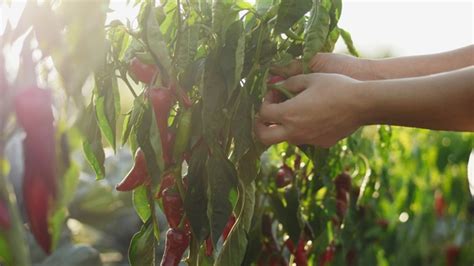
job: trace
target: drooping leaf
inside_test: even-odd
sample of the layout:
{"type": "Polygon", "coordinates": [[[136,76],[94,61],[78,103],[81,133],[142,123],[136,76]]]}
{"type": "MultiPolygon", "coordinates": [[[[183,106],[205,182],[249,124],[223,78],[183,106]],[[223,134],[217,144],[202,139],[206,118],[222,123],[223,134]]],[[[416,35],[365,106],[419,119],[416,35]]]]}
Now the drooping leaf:
{"type": "Polygon", "coordinates": [[[154,10],[155,9],[148,5],[147,6],[144,11],[143,34],[143,36],[148,47],[155,60],[155,64],[159,67],[162,78],[166,85],[170,80],[169,72],[172,68],[172,64],[168,49],[168,48],[161,32],[160,27],[157,20],[155,15],[154,10]]]}
{"type": "Polygon", "coordinates": [[[226,38],[224,47],[222,48],[222,52],[220,58],[220,64],[225,80],[226,86],[228,93],[229,98],[239,83],[241,79],[241,75],[243,68],[244,59],[245,39],[243,23],[239,20],[230,25],[226,33],[226,38]]]}
{"type": "Polygon", "coordinates": [[[155,265],[155,241],[153,224],[150,218],[141,228],[140,231],[135,234],[132,239],[130,244],[129,251],[129,261],[132,266],[155,265]]]}
{"type": "Polygon", "coordinates": [[[310,17],[305,28],[305,39],[303,53],[303,59],[305,71],[306,72],[308,71],[307,67],[310,60],[315,55],[321,50],[325,43],[329,30],[330,18],[327,10],[325,6],[321,4],[321,0],[315,0],[312,7],[310,17]]]}
{"type": "Polygon", "coordinates": [[[354,56],[359,57],[359,54],[355,47],[353,43],[352,38],[349,32],[348,32],[343,29],[339,28],[339,29],[341,36],[345,43],[350,54],[354,56]]]}
{"type": "Polygon", "coordinates": [[[236,187],[237,174],[233,164],[226,158],[222,150],[216,146],[212,148],[212,153],[207,160],[206,167],[208,178],[208,205],[207,214],[209,219],[212,242],[215,247],[220,237],[232,211],[232,205],[229,199],[229,194],[232,188],[236,187]]]}
{"type": "Polygon", "coordinates": [[[212,2],[212,27],[213,31],[217,34],[218,38],[222,38],[219,40],[222,45],[225,43],[226,34],[225,33],[232,23],[237,20],[238,10],[233,9],[232,6],[235,2],[232,0],[216,0],[212,2]]]}
{"type": "Polygon", "coordinates": [[[276,24],[274,29],[276,34],[283,33],[286,31],[295,23],[300,20],[302,16],[308,12],[311,8],[312,0],[282,0],[279,6],[276,24]]]}
{"type": "Polygon", "coordinates": [[[105,178],[105,169],[104,167],[105,155],[102,144],[100,130],[98,126],[96,118],[96,114],[93,108],[93,106],[91,103],[86,109],[82,118],[80,122],[80,126],[84,132],[83,148],[86,159],[94,171],[98,180],[105,178]]]}
{"type": "Polygon", "coordinates": [[[132,198],[135,211],[142,221],[144,223],[150,218],[151,214],[151,209],[148,199],[147,190],[145,186],[141,186],[133,190],[133,198],[132,198]]]}
{"type": "Polygon", "coordinates": [[[240,160],[240,159],[250,148],[253,144],[252,127],[253,129],[253,107],[251,98],[245,88],[241,88],[238,104],[232,122],[231,129],[235,144],[234,153],[234,157],[236,161],[240,160]]]}
{"type": "Polygon", "coordinates": [[[185,210],[193,231],[199,242],[203,241],[209,235],[209,221],[207,215],[207,207],[208,203],[207,190],[206,161],[208,151],[206,145],[202,144],[197,147],[197,148],[192,155],[189,165],[187,179],[188,177],[189,187],[187,191],[184,204],[185,210]]]}
{"type": "Polygon", "coordinates": [[[249,184],[241,186],[239,194],[239,200],[242,201],[241,208],[239,211],[238,218],[221,251],[215,262],[215,265],[227,265],[231,266],[233,265],[237,266],[241,265],[245,255],[248,242],[248,235],[254,211],[255,199],[255,183],[253,182],[249,184]]]}
{"type": "Polygon", "coordinates": [[[198,39],[198,35],[199,31],[198,27],[194,25],[186,27],[183,31],[179,33],[179,43],[177,43],[178,47],[176,47],[176,52],[175,57],[177,57],[176,62],[179,68],[183,70],[194,61],[194,58],[197,52],[198,39]]]}
{"type": "Polygon", "coordinates": [[[95,106],[98,124],[100,129],[111,146],[115,151],[116,145],[116,120],[120,112],[120,100],[118,90],[117,78],[115,77],[113,68],[109,64],[95,74],[95,81],[96,85],[95,90],[96,97],[95,98],[95,106]]]}

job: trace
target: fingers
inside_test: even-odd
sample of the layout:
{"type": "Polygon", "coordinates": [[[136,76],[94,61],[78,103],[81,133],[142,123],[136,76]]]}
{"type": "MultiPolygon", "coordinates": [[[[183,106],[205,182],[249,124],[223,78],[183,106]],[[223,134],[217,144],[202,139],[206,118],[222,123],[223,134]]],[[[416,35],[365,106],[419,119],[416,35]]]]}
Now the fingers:
{"type": "Polygon", "coordinates": [[[289,77],[303,73],[303,67],[301,59],[296,59],[292,61],[287,65],[285,66],[272,66],[270,70],[272,74],[284,77],[289,77]]]}
{"type": "Polygon", "coordinates": [[[283,86],[289,91],[295,93],[299,93],[304,90],[309,86],[309,75],[301,74],[289,78],[285,80],[283,86]]]}
{"type": "Polygon", "coordinates": [[[263,144],[268,145],[270,145],[278,143],[285,141],[287,137],[287,133],[285,127],[281,125],[275,124],[270,125],[266,125],[261,121],[258,118],[255,125],[255,132],[257,136],[263,144]]]}
{"type": "Polygon", "coordinates": [[[276,104],[266,100],[262,103],[259,114],[260,120],[265,122],[268,123],[281,123],[282,121],[282,115],[283,115],[282,111],[281,104],[276,104]]]}

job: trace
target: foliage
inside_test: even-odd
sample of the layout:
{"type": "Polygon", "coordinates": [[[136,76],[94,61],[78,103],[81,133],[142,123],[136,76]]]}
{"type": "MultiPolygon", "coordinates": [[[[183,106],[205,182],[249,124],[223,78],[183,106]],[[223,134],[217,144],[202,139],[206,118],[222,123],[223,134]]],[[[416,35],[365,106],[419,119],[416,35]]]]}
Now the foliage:
{"type": "MultiPolygon", "coordinates": [[[[60,195],[50,216],[50,232],[59,248],[44,262],[60,264],[64,257],[55,258],[61,249],[78,254],[77,261],[90,261],[98,265],[96,252],[83,247],[60,246],[60,239],[70,202],[100,212],[113,213],[118,199],[98,182],[79,203],[72,201],[79,174],[78,164],[69,163],[69,153],[82,147],[85,158],[97,180],[111,178],[105,163],[111,153],[119,153],[119,146],[143,151],[150,182],[143,182],[133,190],[133,206],[143,225],[129,242],[128,258],[131,265],[152,265],[160,259],[155,252],[167,230],[160,222],[165,175],[173,176],[171,188],[181,197],[184,211],[178,230],[189,230],[191,241],[186,260],[189,265],[266,265],[277,259],[282,263],[308,261],[310,265],[330,263],[337,265],[422,265],[443,264],[445,248],[453,246],[459,249],[458,264],[471,263],[474,259],[467,249],[474,244],[473,201],[467,195],[465,163],[474,140],[471,135],[447,133],[434,134],[423,131],[395,129],[385,126],[362,129],[330,149],[284,143],[266,148],[253,137],[253,120],[266,92],[270,65],[284,65],[294,58],[301,57],[305,65],[317,52],[331,52],[340,35],[351,54],[357,55],[349,33],[337,26],[343,6],[340,0],[256,1],[254,5],[241,0],[189,1],[165,1],[159,4],[149,0],[133,3],[140,10],[135,22],[110,21],[106,26],[107,2],[54,1],[28,2],[16,28],[7,27],[2,37],[1,50],[11,49],[10,45],[23,38],[20,70],[16,79],[1,78],[0,149],[0,179],[5,176],[3,154],[4,141],[18,131],[9,102],[26,87],[43,83],[54,84],[50,75],[45,75],[37,82],[35,70],[53,64],[45,72],[58,74],[61,81],[60,89],[52,87],[54,94],[65,103],[55,105],[59,164],[58,169],[60,195]],[[275,177],[281,165],[287,165],[295,175],[290,182],[280,186],[275,177]],[[151,67],[151,79],[137,74],[130,66],[135,59],[151,67]],[[436,216],[432,206],[435,191],[445,199],[444,214],[436,216]],[[345,171],[351,176],[349,187],[341,191],[334,179],[345,171]],[[151,97],[158,91],[172,92],[166,103],[156,101],[151,97]],[[232,214],[237,218],[228,236],[223,235],[232,214]],[[30,43],[38,42],[33,52],[40,52],[40,58],[34,62],[30,43]],[[207,255],[206,239],[215,249],[207,255]],[[124,98],[134,97],[131,105],[124,104],[124,98]]],[[[24,245],[20,234],[4,234],[0,230],[0,258],[6,264],[25,265],[9,247],[24,245]]],[[[0,201],[8,193],[2,191],[0,201]]]]}

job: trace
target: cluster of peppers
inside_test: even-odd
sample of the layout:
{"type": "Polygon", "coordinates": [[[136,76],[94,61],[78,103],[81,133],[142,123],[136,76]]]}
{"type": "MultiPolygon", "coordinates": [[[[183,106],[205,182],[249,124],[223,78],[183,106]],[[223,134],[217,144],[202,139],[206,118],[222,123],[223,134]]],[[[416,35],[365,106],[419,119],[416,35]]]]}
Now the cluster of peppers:
{"type": "Polygon", "coordinates": [[[35,87],[31,87],[22,90],[15,96],[15,108],[17,120],[26,133],[23,143],[24,166],[23,193],[25,207],[30,229],[40,247],[47,253],[50,253],[52,248],[52,238],[49,228],[49,223],[48,218],[52,211],[57,194],[56,162],[55,135],[54,120],[52,110],[52,106],[51,91],[35,87]]]}
{"type": "MultiPolygon", "coordinates": [[[[161,264],[167,266],[178,265],[189,245],[191,236],[189,222],[185,216],[183,204],[183,197],[187,187],[187,177],[181,178],[180,168],[173,165],[180,165],[182,161],[189,142],[191,126],[191,118],[192,114],[190,108],[192,104],[187,95],[174,85],[170,85],[169,88],[158,88],[154,86],[148,86],[145,95],[148,99],[153,109],[159,133],[162,150],[162,156],[165,167],[155,199],[162,201],[163,211],[170,227],[166,234],[165,249],[161,264]],[[179,120],[176,132],[172,131],[168,125],[168,118],[172,107],[178,99],[184,108],[179,120]]],[[[148,172],[144,152],[138,147],[135,156],[135,163],[131,170],[115,188],[119,191],[130,191],[142,185],[150,186],[152,182],[148,172]]],[[[130,75],[136,80],[149,85],[154,83],[160,73],[156,66],[142,63],[137,57],[130,61],[129,70],[130,75]]],[[[212,244],[207,250],[212,254],[212,244]]]]}

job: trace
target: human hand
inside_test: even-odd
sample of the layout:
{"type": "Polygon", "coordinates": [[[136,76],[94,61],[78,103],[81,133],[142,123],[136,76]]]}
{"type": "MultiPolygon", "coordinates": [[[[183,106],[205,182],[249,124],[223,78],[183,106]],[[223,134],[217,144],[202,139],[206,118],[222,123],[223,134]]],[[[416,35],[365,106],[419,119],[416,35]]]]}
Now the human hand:
{"type": "MultiPolygon", "coordinates": [[[[372,69],[372,61],[367,59],[362,59],[351,56],[341,54],[325,53],[318,53],[309,61],[309,68],[312,73],[334,73],[344,75],[361,80],[369,80],[376,79],[372,69]]],[[[289,77],[303,73],[303,64],[301,59],[297,59],[285,66],[275,66],[270,69],[273,74],[285,77],[289,77]]]]}
{"type": "Polygon", "coordinates": [[[262,143],[269,145],[285,141],[295,144],[311,144],[323,147],[330,147],[353,132],[364,123],[365,106],[363,102],[362,91],[355,88],[359,81],[339,74],[318,74],[296,75],[284,81],[282,85],[289,91],[298,95],[283,102],[279,102],[272,90],[268,92],[255,121],[255,133],[262,143]]]}

